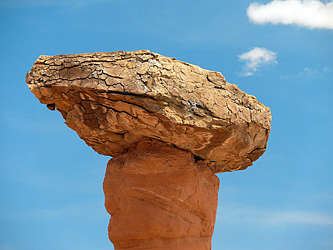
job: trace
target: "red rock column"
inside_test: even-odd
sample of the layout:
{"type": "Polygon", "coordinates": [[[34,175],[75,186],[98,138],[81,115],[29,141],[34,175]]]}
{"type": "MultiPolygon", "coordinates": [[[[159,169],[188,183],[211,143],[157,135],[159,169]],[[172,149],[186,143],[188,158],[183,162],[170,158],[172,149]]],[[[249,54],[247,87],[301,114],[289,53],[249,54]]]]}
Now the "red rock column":
{"type": "Polygon", "coordinates": [[[137,250],[142,249],[202,250],[211,249],[211,239],[213,234],[218,200],[219,178],[206,166],[201,166],[196,163],[191,153],[174,147],[169,144],[154,140],[145,139],[124,154],[111,159],[108,164],[103,186],[105,195],[105,206],[111,217],[109,225],[109,237],[116,250],[125,249],[137,250]]]}

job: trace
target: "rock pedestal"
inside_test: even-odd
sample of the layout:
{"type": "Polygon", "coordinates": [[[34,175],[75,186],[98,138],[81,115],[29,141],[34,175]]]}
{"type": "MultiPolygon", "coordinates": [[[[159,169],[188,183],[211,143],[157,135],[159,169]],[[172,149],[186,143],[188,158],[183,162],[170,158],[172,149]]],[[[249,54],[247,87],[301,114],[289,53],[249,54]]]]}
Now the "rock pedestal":
{"type": "Polygon", "coordinates": [[[211,240],[214,228],[218,198],[219,178],[206,166],[201,166],[196,163],[192,154],[188,152],[159,141],[149,139],[141,141],[138,145],[122,155],[115,157],[109,161],[104,182],[105,206],[111,217],[109,228],[109,237],[116,249],[131,249],[135,250],[144,249],[207,250],[211,249],[211,240]]]}
{"type": "Polygon", "coordinates": [[[217,207],[217,197],[219,182],[216,173],[246,169],[265,152],[270,131],[271,114],[269,109],[259,102],[254,97],[243,92],[235,85],[227,83],[221,73],[208,70],[145,50],[129,52],[97,53],[50,56],[40,56],[26,76],[26,81],[33,94],[51,110],[58,110],[64,118],[68,127],[76,131],[81,138],[98,153],[114,157],[109,161],[104,182],[105,202],[106,209],[111,215],[109,230],[109,236],[116,249],[164,249],[210,249],[217,207]]]}

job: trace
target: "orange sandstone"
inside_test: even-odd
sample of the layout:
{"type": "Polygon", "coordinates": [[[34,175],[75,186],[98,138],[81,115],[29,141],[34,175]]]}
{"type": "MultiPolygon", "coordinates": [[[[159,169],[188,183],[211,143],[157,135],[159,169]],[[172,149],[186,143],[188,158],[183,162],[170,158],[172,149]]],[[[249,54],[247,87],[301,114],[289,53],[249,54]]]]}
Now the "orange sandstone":
{"type": "Polygon", "coordinates": [[[185,249],[192,250],[211,249],[211,239],[214,228],[218,198],[219,178],[205,165],[201,166],[196,163],[191,153],[154,139],[147,139],[141,141],[126,153],[111,159],[108,164],[104,182],[105,206],[111,217],[109,228],[109,237],[116,249],[185,249]]]}

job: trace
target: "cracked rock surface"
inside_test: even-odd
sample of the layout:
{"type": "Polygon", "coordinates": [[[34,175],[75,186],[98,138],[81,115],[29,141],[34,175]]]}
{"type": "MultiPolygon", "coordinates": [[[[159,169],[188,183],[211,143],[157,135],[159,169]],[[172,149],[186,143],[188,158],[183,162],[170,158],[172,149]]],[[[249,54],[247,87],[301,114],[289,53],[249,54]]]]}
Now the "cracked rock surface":
{"type": "Polygon", "coordinates": [[[61,113],[69,127],[76,131],[81,138],[98,153],[114,157],[121,155],[145,138],[156,139],[193,153],[195,161],[208,165],[214,173],[246,169],[265,152],[270,129],[271,115],[269,109],[256,100],[256,98],[243,92],[235,85],[227,83],[221,73],[208,70],[145,50],[131,52],[95,53],[51,56],[40,56],[26,77],[26,82],[36,97],[51,110],[57,109],[61,113]]]}

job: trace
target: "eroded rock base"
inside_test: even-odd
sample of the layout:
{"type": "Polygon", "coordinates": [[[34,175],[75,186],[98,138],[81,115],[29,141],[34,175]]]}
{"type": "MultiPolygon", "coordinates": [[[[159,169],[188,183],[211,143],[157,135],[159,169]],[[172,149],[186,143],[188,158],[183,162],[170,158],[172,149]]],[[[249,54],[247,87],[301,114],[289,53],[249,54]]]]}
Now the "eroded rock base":
{"type": "Polygon", "coordinates": [[[219,180],[208,166],[197,164],[191,153],[156,140],[144,139],[126,153],[111,159],[108,164],[103,186],[105,195],[105,206],[111,217],[109,225],[109,237],[116,250],[127,249],[135,250],[148,249],[163,250],[167,249],[180,250],[205,250],[211,249],[211,240],[214,229],[218,199],[219,180]]]}

